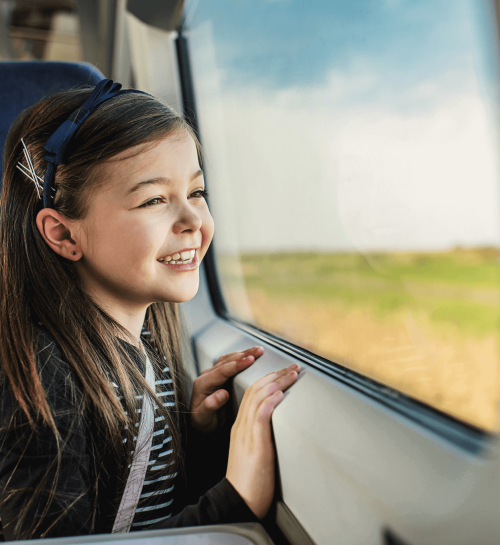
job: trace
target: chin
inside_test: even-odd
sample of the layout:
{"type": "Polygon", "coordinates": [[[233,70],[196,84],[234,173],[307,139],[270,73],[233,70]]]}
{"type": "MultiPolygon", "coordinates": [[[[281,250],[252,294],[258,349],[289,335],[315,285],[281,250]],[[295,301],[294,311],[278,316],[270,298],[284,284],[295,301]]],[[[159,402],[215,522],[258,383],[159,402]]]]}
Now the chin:
{"type": "Polygon", "coordinates": [[[158,302],[164,302],[181,303],[186,302],[194,298],[198,291],[198,285],[191,289],[180,290],[175,293],[164,294],[158,298],[158,302]]]}

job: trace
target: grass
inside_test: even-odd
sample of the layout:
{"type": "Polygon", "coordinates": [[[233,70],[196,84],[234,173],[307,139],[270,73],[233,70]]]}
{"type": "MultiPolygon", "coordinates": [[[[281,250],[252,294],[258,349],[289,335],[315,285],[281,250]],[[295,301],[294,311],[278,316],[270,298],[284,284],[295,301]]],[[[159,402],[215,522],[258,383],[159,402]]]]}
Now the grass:
{"type": "Polygon", "coordinates": [[[444,252],[373,253],[364,255],[344,253],[299,253],[245,254],[241,256],[219,256],[219,267],[227,304],[232,313],[288,340],[364,374],[468,422],[489,430],[500,429],[500,421],[497,410],[500,400],[500,360],[498,348],[500,316],[500,250],[493,248],[457,249],[444,252]]]}
{"type": "Polygon", "coordinates": [[[241,258],[244,282],[248,291],[261,290],[271,299],[291,298],[305,302],[334,302],[362,307],[380,317],[404,309],[412,309],[426,312],[431,320],[437,324],[453,325],[466,332],[478,335],[486,335],[496,330],[500,322],[500,250],[488,248],[474,249],[456,249],[448,252],[422,253],[351,254],[293,253],[261,254],[243,254],[241,258]]]}

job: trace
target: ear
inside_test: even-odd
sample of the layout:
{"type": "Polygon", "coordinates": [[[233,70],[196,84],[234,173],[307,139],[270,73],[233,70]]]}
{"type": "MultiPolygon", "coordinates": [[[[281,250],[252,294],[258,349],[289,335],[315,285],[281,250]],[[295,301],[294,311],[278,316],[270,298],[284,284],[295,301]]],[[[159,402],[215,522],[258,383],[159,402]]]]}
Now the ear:
{"type": "Polygon", "coordinates": [[[77,233],[78,231],[76,223],[69,220],[55,210],[48,208],[44,208],[38,214],[36,220],[37,227],[41,235],[49,247],[55,252],[65,258],[74,261],[78,261],[82,256],[81,251],[79,247],[77,233]]]}

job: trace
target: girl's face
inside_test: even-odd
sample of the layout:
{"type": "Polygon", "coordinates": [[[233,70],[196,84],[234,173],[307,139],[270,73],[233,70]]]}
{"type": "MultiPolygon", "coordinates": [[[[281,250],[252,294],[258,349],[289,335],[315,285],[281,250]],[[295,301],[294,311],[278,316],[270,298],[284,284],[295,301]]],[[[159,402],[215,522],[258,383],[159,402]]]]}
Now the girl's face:
{"type": "Polygon", "coordinates": [[[168,137],[134,155],[137,149],[127,150],[99,167],[97,174],[101,181],[91,196],[86,217],[78,223],[81,258],[75,263],[85,289],[97,302],[102,302],[105,306],[118,304],[123,308],[141,308],[155,302],[184,302],[195,296],[199,285],[199,266],[213,238],[214,224],[204,196],[204,179],[200,167],[195,143],[188,133],[179,133],[168,137]],[[190,263],[180,264],[180,260],[188,261],[195,253],[190,263]]]}

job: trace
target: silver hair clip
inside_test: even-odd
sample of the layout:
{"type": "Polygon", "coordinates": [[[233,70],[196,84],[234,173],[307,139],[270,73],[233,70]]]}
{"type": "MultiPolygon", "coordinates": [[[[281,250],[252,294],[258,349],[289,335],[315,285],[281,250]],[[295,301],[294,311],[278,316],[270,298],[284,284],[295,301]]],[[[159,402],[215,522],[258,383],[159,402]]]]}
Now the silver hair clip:
{"type": "Polygon", "coordinates": [[[25,174],[28,178],[34,182],[38,195],[39,199],[41,199],[41,190],[43,193],[43,185],[39,182],[43,182],[43,179],[38,176],[35,171],[34,166],[26,146],[23,139],[21,137],[21,141],[24,149],[24,154],[28,167],[19,162],[16,166],[19,170],[25,174]]]}

